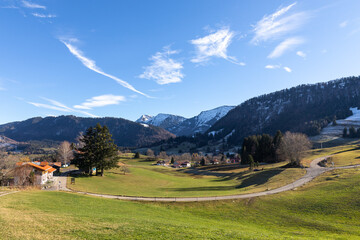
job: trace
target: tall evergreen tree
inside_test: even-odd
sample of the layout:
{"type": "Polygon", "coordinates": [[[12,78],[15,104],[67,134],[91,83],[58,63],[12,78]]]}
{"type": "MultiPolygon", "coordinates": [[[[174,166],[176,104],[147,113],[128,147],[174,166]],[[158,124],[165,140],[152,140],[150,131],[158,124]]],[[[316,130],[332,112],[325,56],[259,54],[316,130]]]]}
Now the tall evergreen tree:
{"type": "Polygon", "coordinates": [[[348,129],[345,127],[343,130],[343,138],[349,137],[348,136],[348,129]]]}
{"type": "Polygon", "coordinates": [[[356,136],[356,131],[354,127],[352,125],[349,129],[349,137],[351,138],[355,138],[356,136]]]}
{"type": "Polygon", "coordinates": [[[282,131],[278,130],[275,135],[273,139],[273,150],[272,154],[275,161],[275,162],[279,162],[283,159],[280,159],[280,157],[278,153],[278,150],[282,141],[283,137],[282,131]]]}
{"type": "Polygon", "coordinates": [[[86,131],[86,133],[81,141],[84,143],[84,146],[78,149],[78,153],[76,153],[75,158],[75,165],[81,169],[84,169],[86,172],[91,173],[91,169],[95,166],[98,172],[99,170],[102,177],[104,174],[104,170],[110,169],[118,166],[118,160],[117,147],[114,142],[108,128],[106,126],[102,126],[98,123],[95,128],[91,127],[86,131]]]}
{"type": "Polygon", "coordinates": [[[263,134],[259,140],[259,144],[257,150],[257,159],[255,159],[259,162],[274,162],[274,159],[272,158],[273,146],[273,139],[270,135],[266,134],[263,134]]]}

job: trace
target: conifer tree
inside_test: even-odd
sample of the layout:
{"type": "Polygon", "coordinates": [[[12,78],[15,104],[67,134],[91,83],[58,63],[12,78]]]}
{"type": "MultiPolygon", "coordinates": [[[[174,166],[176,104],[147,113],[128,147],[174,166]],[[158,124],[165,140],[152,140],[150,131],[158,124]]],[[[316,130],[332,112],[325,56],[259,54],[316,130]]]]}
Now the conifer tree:
{"type": "Polygon", "coordinates": [[[349,128],[349,137],[351,138],[355,138],[356,136],[356,131],[354,127],[353,126],[349,128]]]}
{"type": "Polygon", "coordinates": [[[95,167],[100,173],[102,177],[104,174],[104,170],[110,169],[118,166],[118,150],[107,127],[97,124],[96,127],[90,127],[80,141],[83,143],[83,147],[77,149],[74,161],[76,166],[80,169],[82,169],[91,174],[91,169],[95,167]]]}
{"type": "Polygon", "coordinates": [[[343,138],[349,137],[348,136],[348,131],[346,127],[343,129],[343,138]]]}

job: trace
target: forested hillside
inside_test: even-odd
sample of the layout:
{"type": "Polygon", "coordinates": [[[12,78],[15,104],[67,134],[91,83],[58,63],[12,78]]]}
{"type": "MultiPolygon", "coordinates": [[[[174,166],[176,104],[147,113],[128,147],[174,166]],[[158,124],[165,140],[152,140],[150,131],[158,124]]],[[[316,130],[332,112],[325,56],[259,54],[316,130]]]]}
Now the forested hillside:
{"type": "Polygon", "coordinates": [[[61,116],[57,117],[48,117],[44,118],[38,117],[19,122],[16,122],[0,125],[0,134],[15,140],[18,141],[41,140],[46,140],[61,141],[65,140],[70,141],[74,141],[80,132],[84,132],[89,126],[95,126],[98,122],[102,125],[107,125],[117,145],[122,146],[139,146],[153,143],[154,142],[167,139],[175,136],[162,128],[151,126],[146,127],[138,123],[120,118],[112,118],[108,117],[104,118],[84,118],[72,116],[61,116]]]}
{"type": "Polygon", "coordinates": [[[336,118],[341,119],[345,118],[351,115],[350,107],[360,107],[360,77],[349,77],[322,83],[303,85],[252,98],[239,105],[218,121],[206,132],[213,133],[216,139],[220,139],[226,136],[229,144],[238,144],[245,137],[249,135],[263,133],[275,134],[276,130],[287,131],[302,132],[311,135],[315,135],[319,133],[321,129],[336,118]]]}

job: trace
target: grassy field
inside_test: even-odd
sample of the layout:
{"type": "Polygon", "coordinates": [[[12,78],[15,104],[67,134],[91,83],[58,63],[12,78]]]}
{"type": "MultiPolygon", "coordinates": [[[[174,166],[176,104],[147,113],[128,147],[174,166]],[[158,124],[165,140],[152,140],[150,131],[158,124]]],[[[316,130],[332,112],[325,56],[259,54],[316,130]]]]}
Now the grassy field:
{"type": "Polygon", "coordinates": [[[326,173],[307,185],[294,191],[264,197],[233,201],[186,203],[150,203],[130,202],[79,195],[72,193],[35,191],[25,191],[5,196],[0,199],[0,238],[5,239],[360,239],[360,170],[352,169],[326,173]]]}
{"type": "Polygon", "coordinates": [[[301,177],[306,171],[302,169],[286,168],[281,168],[285,163],[260,166],[261,171],[249,172],[247,167],[241,167],[238,165],[227,165],[222,168],[207,167],[199,168],[196,172],[190,169],[177,169],[161,166],[154,166],[152,162],[147,161],[143,158],[134,160],[130,154],[129,156],[123,156],[121,161],[129,167],[130,172],[124,175],[120,169],[113,169],[105,172],[105,177],[96,176],[90,177],[77,177],[75,186],[68,184],[69,188],[80,191],[118,195],[156,197],[174,197],[213,196],[228,195],[261,191],[273,189],[290,183],[301,177]]]}
{"type": "Polygon", "coordinates": [[[308,155],[302,162],[304,166],[309,166],[311,161],[319,157],[330,155],[334,155],[332,158],[334,162],[335,166],[343,166],[356,164],[360,164],[360,141],[358,140],[354,141],[353,139],[352,141],[348,140],[345,144],[338,146],[320,149],[316,149],[312,150],[308,153],[308,155]]]}

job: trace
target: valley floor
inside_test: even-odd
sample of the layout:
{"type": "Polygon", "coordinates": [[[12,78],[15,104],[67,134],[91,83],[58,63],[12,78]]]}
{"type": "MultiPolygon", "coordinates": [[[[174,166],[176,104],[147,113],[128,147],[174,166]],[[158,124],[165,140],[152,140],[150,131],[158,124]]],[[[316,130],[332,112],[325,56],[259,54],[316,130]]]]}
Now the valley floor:
{"type": "Polygon", "coordinates": [[[240,200],[188,203],[149,203],[131,202],[93,197],[63,192],[25,191],[0,197],[0,237],[6,239],[146,239],[275,239],[360,239],[360,169],[347,169],[325,173],[312,182],[296,190],[269,196],[240,200]]]}
{"type": "Polygon", "coordinates": [[[121,169],[113,169],[106,171],[104,177],[99,176],[87,177],[76,177],[76,185],[71,185],[69,180],[67,187],[76,191],[115,195],[137,196],[150,197],[195,197],[218,196],[258,192],[274,189],[293,182],[303,176],[307,172],[303,169],[291,168],[282,168],[287,163],[282,163],[263,165],[259,167],[259,171],[248,171],[248,167],[237,164],[232,164],[220,166],[216,165],[193,169],[176,169],[160,166],[154,166],[152,162],[148,162],[143,159],[123,158],[122,162],[126,163],[131,173],[122,174],[121,169]]]}

